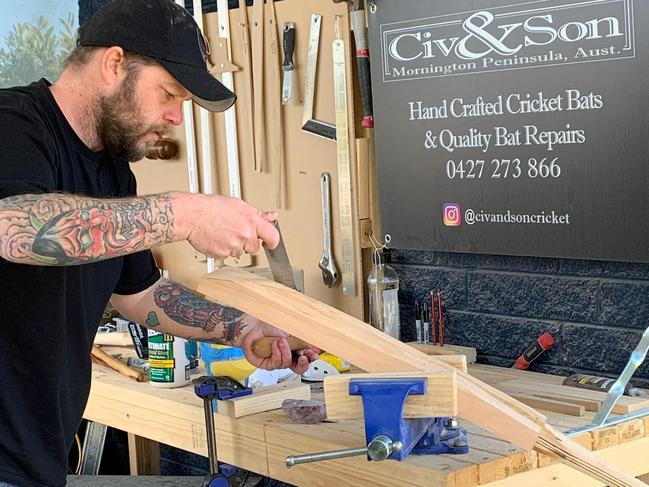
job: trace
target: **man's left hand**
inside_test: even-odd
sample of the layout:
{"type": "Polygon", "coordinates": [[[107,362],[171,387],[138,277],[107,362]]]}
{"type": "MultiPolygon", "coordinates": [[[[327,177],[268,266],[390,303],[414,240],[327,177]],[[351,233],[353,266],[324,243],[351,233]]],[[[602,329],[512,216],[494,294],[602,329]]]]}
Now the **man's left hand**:
{"type": "Polygon", "coordinates": [[[260,321],[247,332],[241,340],[240,346],[244,351],[245,357],[251,364],[263,369],[270,370],[285,368],[289,368],[299,375],[303,374],[308,368],[310,363],[319,358],[318,350],[314,348],[308,349],[297,355],[292,352],[286,338],[288,334],[279,329],[260,321]],[[263,337],[282,337],[272,343],[271,348],[271,356],[267,358],[262,358],[255,355],[252,350],[252,346],[254,342],[263,337]]]}

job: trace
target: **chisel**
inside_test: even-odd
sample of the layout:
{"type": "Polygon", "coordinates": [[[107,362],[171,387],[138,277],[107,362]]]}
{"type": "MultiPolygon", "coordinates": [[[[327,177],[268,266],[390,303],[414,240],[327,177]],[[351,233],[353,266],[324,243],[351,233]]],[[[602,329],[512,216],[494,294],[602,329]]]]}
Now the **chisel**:
{"type": "MultiPolygon", "coordinates": [[[[272,222],[281,237],[278,246],[274,249],[264,249],[274,281],[293,289],[297,290],[293,272],[280,230],[278,221],[272,222]]],[[[264,337],[255,341],[251,347],[254,354],[259,357],[266,358],[271,356],[271,344],[282,337],[264,337]]],[[[287,337],[291,351],[305,350],[311,346],[309,344],[293,336],[287,337]]]]}
{"type": "Polygon", "coordinates": [[[283,29],[283,47],[284,55],[283,70],[284,72],[282,94],[282,104],[287,104],[291,101],[293,90],[293,81],[295,66],[293,59],[293,55],[295,46],[295,22],[285,22],[283,29]]]}

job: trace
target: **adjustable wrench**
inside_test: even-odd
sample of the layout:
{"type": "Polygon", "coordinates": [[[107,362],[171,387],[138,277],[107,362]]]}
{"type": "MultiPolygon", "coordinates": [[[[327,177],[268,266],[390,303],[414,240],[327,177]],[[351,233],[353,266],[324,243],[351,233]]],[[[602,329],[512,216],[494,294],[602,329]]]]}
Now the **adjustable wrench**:
{"type": "Polygon", "coordinates": [[[322,213],[323,221],[323,239],[324,249],[322,257],[319,263],[319,267],[322,272],[325,285],[331,288],[337,284],[339,277],[338,271],[335,265],[331,251],[331,224],[330,217],[331,213],[330,192],[330,174],[326,172],[321,174],[322,213]]]}

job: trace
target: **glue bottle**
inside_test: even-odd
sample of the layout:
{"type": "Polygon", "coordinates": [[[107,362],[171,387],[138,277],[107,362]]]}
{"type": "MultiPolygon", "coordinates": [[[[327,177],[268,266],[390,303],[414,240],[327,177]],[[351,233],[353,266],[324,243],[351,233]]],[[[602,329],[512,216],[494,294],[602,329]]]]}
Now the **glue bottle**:
{"type": "Polygon", "coordinates": [[[196,342],[148,329],[149,379],[152,386],[160,388],[172,388],[184,386],[190,383],[190,375],[195,372],[198,366],[198,351],[196,342]]]}
{"type": "Polygon", "coordinates": [[[369,312],[370,324],[374,327],[388,334],[398,340],[400,337],[400,315],[398,298],[399,282],[399,277],[395,269],[390,266],[390,249],[386,248],[382,250],[376,250],[373,256],[373,265],[367,280],[369,299],[369,312]]]}

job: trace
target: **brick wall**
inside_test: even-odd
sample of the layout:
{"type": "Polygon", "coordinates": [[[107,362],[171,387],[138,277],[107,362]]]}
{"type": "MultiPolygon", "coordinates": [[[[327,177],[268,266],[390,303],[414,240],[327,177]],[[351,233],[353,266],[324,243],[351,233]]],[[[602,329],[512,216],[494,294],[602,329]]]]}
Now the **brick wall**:
{"type": "MultiPolygon", "coordinates": [[[[649,321],[649,265],[628,263],[541,258],[495,256],[406,250],[400,249],[392,252],[392,264],[400,276],[400,303],[403,340],[414,340],[414,300],[424,300],[431,290],[442,293],[444,297],[446,340],[450,343],[477,347],[479,362],[509,367],[525,348],[545,331],[551,332],[557,341],[552,349],[544,354],[533,366],[533,370],[563,375],[576,371],[613,376],[620,373],[649,321]]],[[[633,383],[649,388],[649,364],[645,363],[634,376],[633,383]]]]}

